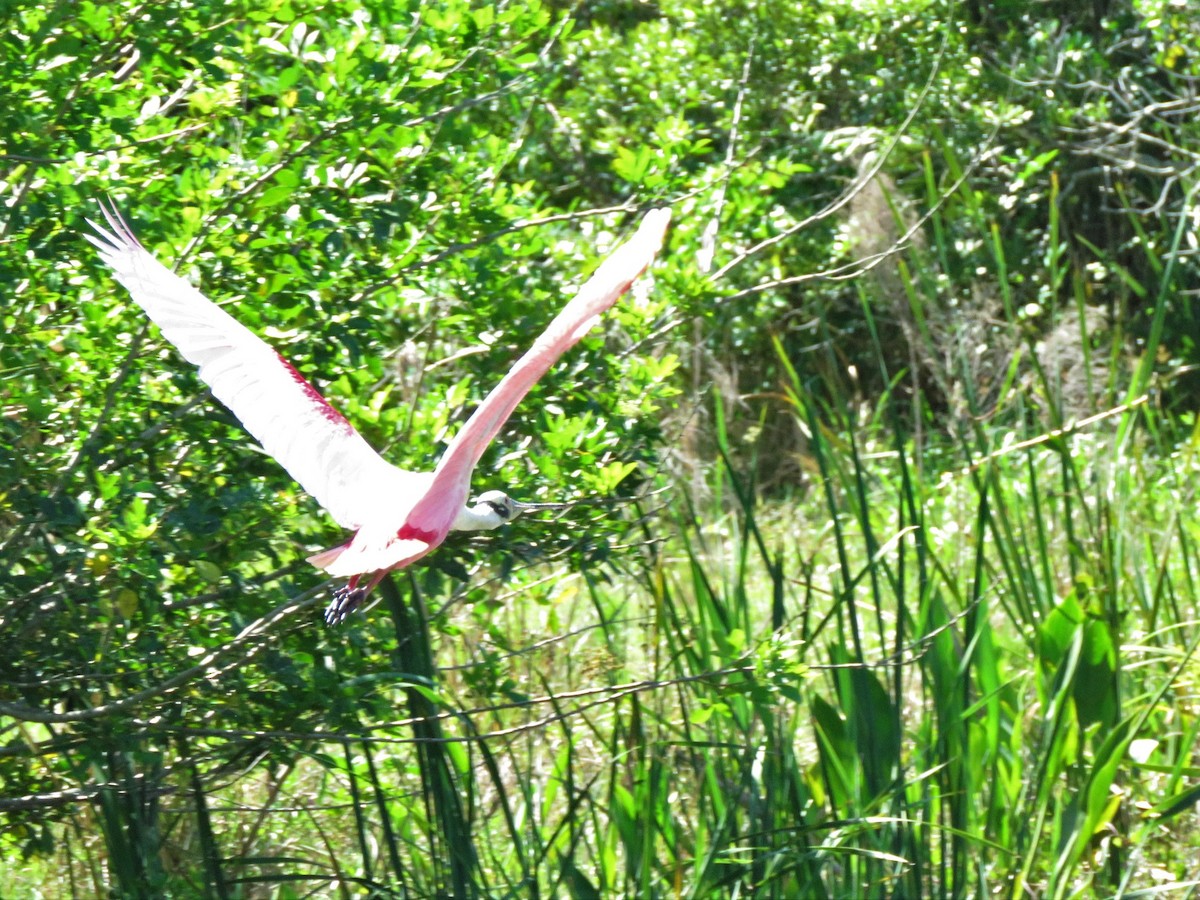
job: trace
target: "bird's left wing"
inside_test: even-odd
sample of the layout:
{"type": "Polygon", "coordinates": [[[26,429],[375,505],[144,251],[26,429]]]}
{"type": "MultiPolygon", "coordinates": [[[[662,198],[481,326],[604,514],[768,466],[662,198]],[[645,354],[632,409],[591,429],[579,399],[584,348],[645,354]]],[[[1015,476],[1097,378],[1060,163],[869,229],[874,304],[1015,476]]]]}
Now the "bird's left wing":
{"type": "Polygon", "coordinates": [[[434,474],[435,485],[431,495],[452,484],[464,491],[471,473],[482,454],[519,402],[560,356],[590,330],[600,315],[614,304],[652,262],[663,242],[671,213],[666,207],[648,211],[634,235],[610,255],[484,400],[449,444],[434,474]]]}
{"type": "Polygon", "coordinates": [[[398,469],[381,458],[339,412],[277,352],[183,279],[158,262],[139,242],[117,212],[102,207],[108,229],[89,221],[98,236],[85,235],[133,298],[185,358],[199,368],[199,374],[219,400],[228,407],[271,456],[345,528],[357,528],[378,515],[381,501],[408,480],[425,482],[428,477],[398,469]]]}

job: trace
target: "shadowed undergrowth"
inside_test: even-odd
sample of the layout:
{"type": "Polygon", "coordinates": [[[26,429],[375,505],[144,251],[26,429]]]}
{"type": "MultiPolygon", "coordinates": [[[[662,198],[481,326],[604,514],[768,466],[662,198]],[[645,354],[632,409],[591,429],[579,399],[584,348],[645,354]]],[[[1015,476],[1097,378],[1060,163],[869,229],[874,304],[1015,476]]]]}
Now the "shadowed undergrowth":
{"type": "MultiPolygon", "coordinates": [[[[394,895],[515,896],[937,896],[1113,894],[1187,880],[1196,865],[1191,786],[1194,529],[1190,517],[1196,461],[1190,445],[1154,445],[1163,428],[1144,404],[1121,414],[1141,424],[944,448],[933,465],[885,429],[838,428],[845,410],[819,409],[794,372],[786,393],[807,434],[813,489],[789,504],[756,504],[752,486],[724,467],[703,514],[679,497],[645,527],[663,539],[643,542],[625,578],[591,581],[587,571],[532,584],[501,604],[459,604],[441,619],[432,647],[420,578],[398,576],[374,614],[396,622],[394,641],[371,676],[329,683],[327,727],[293,732],[137,722],[90,760],[94,777],[108,782],[93,813],[82,807],[65,834],[77,891],[110,878],[130,897],[152,886],[177,894],[300,896],[314,889],[394,895]],[[224,774],[208,769],[205,748],[218,746],[224,774]]],[[[350,630],[331,639],[358,642],[350,630]]]]}

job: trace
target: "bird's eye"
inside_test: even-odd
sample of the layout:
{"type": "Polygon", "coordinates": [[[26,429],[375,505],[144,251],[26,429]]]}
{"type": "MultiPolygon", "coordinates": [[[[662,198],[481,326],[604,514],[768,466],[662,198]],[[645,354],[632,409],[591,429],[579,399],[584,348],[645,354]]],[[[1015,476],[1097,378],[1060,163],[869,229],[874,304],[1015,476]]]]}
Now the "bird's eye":
{"type": "Polygon", "coordinates": [[[511,511],[507,504],[497,501],[486,501],[488,504],[502,520],[508,520],[510,516],[511,511]]]}

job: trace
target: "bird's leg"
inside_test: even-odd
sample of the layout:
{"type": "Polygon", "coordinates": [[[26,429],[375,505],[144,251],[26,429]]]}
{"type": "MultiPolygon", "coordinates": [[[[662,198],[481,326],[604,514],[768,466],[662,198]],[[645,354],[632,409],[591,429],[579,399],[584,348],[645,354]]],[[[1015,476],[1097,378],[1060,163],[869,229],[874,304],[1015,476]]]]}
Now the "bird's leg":
{"type": "Polygon", "coordinates": [[[363,602],[370,592],[386,574],[387,570],[374,573],[365,587],[360,587],[359,583],[362,575],[352,576],[346,584],[332,591],[332,599],[325,612],[324,618],[327,625],[332,626],[340,625],[363,602]]]}

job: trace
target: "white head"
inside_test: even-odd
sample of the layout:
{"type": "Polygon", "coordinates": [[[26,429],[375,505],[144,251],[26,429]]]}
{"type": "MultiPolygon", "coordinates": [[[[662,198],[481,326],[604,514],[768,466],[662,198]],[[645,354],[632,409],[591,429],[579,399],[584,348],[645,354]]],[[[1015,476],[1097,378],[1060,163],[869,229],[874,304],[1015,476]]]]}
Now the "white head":
{"type": "Polygon", "coordinates": [[[452,526],[452,530],[461,531],[492,530],[510,522],[526,511],[541,509],[560,509],[566,504],[541,503],[522,503],[514,500],[502,491],[492,490],[479,495],[474,505],[466,507],[461,511],[452,526]]]}

